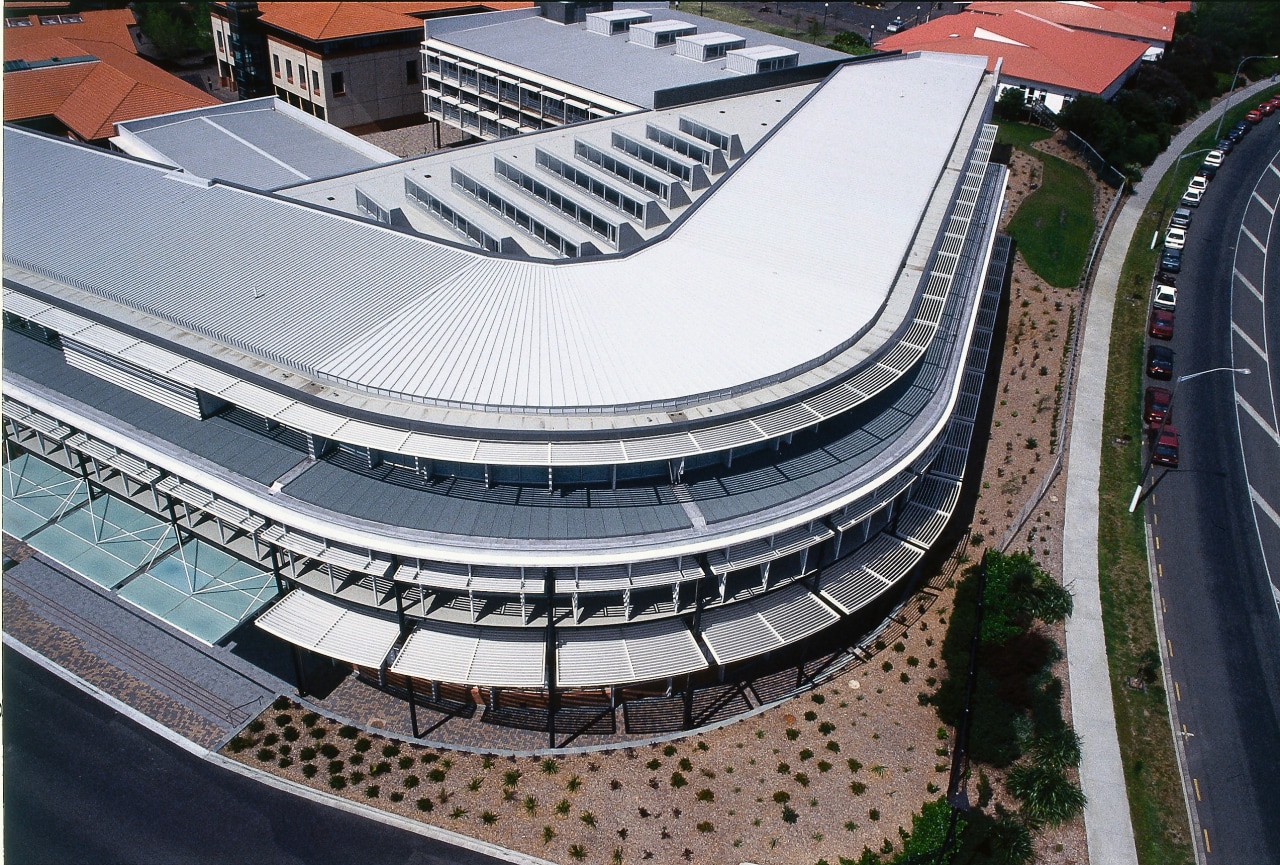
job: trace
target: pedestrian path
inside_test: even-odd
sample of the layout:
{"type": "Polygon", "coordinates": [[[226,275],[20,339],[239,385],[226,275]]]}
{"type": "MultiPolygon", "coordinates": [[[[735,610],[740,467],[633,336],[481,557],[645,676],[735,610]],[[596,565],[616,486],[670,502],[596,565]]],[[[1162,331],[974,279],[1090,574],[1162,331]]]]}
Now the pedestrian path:
{"type": "Polygon", "coordinates": [[[1070,680],[1073,724],[1082,740],[1081,785],[1088,799],[1085,818],[1090,862],[1096,865],[1135,865],[1138,861],[1117,734],[1100,599],[1098,549],[1099,494],[1103,412],[1114,304],[1122,267],[1139,220],[1157,185],[1191,141],[1217,120],[1227,108],[1270,86],[1264,80],[1217,104],[1182,130],[1150,167],[1120,211],[1103,252],[1088,306],[1072,417],[1063,546],[1073,554],[1064,557],[1063,580],[1074,596],[1074,611],[1066,626],[1067,656],[1070,680]]]}

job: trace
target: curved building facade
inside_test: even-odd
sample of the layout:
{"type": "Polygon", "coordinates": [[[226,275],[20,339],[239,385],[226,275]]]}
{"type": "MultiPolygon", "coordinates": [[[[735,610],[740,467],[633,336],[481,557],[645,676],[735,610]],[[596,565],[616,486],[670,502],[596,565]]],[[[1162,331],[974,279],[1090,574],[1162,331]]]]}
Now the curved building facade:
{"type": "MultiPolygon", "coordinates": [[[[624,688],[668,689],[805,641],[901,588],[951,516],[960,488],[1003,271],[995,230],[1004,192],[1004,167],[990,163],[993,77],[979,59],[909,54],[848,63],[823,80],[577,124],[266,190],[6,129],[4,262],[6,451],[50,462],[270,571],[281,591],[255,623],[280,639],[438,700],[479,688],[489,703],[624,688]]],[[[287,163],[287,141],[261,147],[287,163]]]]}

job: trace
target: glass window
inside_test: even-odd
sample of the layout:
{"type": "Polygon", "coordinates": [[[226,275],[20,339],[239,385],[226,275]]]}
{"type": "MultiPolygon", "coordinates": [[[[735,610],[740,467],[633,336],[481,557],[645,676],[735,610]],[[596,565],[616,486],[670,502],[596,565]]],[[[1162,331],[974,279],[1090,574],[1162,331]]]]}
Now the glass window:
{"type": "Polygon", "coordinates": [[[345,91],[344,73],[340,71],[331,72],[331,88],[334,96],[338,96],[345,95],[345,91]]]}
{"type": "Polygon", "coordinates": [[[416,59],[409,59],[405,65],[406,85],[414,85],[419,83],[418,62],[416,59]]]}
{"type": "MultiPolygon", "coordinates": [[[[277,77],[279,77],[281,73],[280,66],[280,57],[276,54],[272,54],[274,74],[277,77]]],[[[219,37],[221,37],[221,33],[219,33],[219,37]]]]}
{"type": "Polygon", "coordinates": [[[218,49],[220,50],[224,50],[223,32],[219,29],[216,33],[218,49]]]}
{"type": "Polygon", "coordinates": [[[312,78],[312,88],[314,92],[319,93],[320,91],[320,84],[318,72],[317,70],[312,70],[311,74],[312,78]]]}
{"type": "Polygon", "coordinates": [[[291,60],[286,59],[285,63],[286,75],[288,81],[291,82],[293,81],[293,66],[291,60]]]}

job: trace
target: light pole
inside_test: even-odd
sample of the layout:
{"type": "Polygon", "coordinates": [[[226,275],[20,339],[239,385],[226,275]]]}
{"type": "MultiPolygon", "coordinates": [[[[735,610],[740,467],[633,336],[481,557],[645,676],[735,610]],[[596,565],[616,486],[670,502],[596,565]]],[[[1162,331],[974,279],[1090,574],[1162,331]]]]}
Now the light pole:
{"type": "Polygon", "coordinates": [[[916,14],[915,18],[917,27],[919,25],[921,18],[921,6],[918,5],[916,8],[916,14]]]}
{"type": "Polygon", "coordinates": [[[1216,129],[1215,136],[1215,141],[1221,139],[1220,133],[1222,124],[1226,114],[1230,107],[1231,100],[1234,94],[1234,89],[1240,73],[1244,64],[1250,60],[1257,59],[1277,59],[1277,55],[1254,55],[1243,58],[1238,65],[1230,88],[1226,98],[1226,106],[1223,111],[1216,129]]]}
{"type": "MultiPolygon", "coordinates": [[[[1216,367],[1177,377],[1170,395],[1170,400],[1155,436],[1155,441],[1158,442],[1172,413],[1173,403],[1178,384],[1214,372],[1228,372],[1246,375],[1252,373],[1249,368],[1216,367]]],[[[1144,486],[1151,469],[1152,463],[1149,458],[1129,506],[1129,513],[1133,513],[1136,509],[1144,486]]]]}
{"type": "Polygon", "coordinates": [[[869,44],[874,52],[875,46],[875,41],[874,37],[875,25],[871,23],[870,27],[869,44]]]}
{"type": "Polygon", "coordinates": [[[825,33],[827,21],[827,17],[829,10],[829,2],[824,2],[824,15],[822,25],[825,33]]]}

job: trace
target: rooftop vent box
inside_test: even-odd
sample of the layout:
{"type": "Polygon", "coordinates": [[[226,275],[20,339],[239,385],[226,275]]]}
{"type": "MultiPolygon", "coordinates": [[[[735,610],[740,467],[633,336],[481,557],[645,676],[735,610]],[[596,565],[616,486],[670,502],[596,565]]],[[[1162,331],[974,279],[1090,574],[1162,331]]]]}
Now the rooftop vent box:
{"type": "Polygon", "coordinates": [[[647,12],[636,10],[624,9],[613,11],[606,11],[587,14],[586,19],[587,29],[591,32],[611,36],[626,32],[634,25],[652,21],[652,15],[647,12]]]}
{"type": "Polygon", "coordinates": [[[632,25],[629,32],[629,41],[650,48],[658,48],[674,45],[678,38],[695,35],[697,31],[697,26],[684,21],[674,20],[655,21],[632,25]]]}
{"type": "Polygon", "coordinates": [[[774,45],[763,45],[727,51],[726,70],[742,74],[753,74],[797,67],[799,55],[797,51],[774,45]]]}
{"type": "Polygon", "coordinates": [[[725,57],[728,51],[746,48],[746,38],[734,34],[722,32],[711,33],[680,37],[676,39],[677,55],[701,62],[708,62],[725,57]]]}

